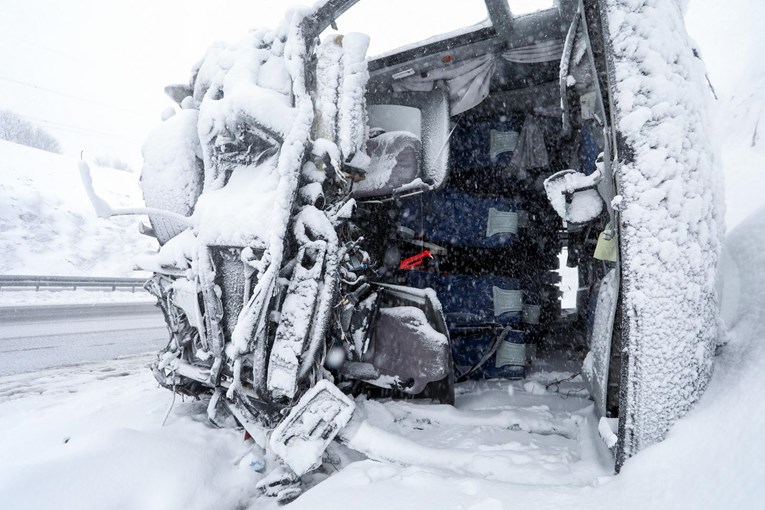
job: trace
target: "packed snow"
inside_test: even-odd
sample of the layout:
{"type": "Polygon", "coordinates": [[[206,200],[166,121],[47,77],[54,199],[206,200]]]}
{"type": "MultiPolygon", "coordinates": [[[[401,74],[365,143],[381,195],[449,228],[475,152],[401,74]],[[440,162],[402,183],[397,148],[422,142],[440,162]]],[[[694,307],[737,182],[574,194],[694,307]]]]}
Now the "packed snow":
{"type": "Polygon", "coordinates": [[[276,191],[280,181],[276,166],[276,158],[272,157],[258,165],[239,165],[232,169],[227,186],[206,191],[199,199],[195,213],[195,219],[199,225],[198,233],[201,240],[210,244],[221,245],[244,246],[269,237],[270,227],[268,219],[272,210],[280,207],[276,191]]]}
{"type": "Polygon", "coordinates": [[[232,461],[248,449],[238,431],[214,429],[206,422],[205,403],[191,401],[179,402],[167,428],[159,427],[169,402],[169,393],[158,389],[147,367],[149,357],[119,361],[3,378],[0,389],[3,411],[0,415],[0,427],[3,431],[0,491],[4,508],[77,509],[131,508],[204,509],[215,507],[231,508],[253,497],[256,474],[247,466],[240,470],[232,461]]]}

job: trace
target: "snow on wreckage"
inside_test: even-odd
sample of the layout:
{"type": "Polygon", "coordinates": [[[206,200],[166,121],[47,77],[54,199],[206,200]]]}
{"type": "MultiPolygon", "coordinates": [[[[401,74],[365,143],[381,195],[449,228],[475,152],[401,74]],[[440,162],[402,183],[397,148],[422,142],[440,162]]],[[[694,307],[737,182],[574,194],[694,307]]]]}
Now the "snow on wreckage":
{"type": "MultiPolygon", "coordinates": [[[[681,10],[676,3],[634,2],[627,14],[618,1],[562,1],[552,9],[514,18],[505,0],[485,0],[491,24],[367,61],[367,36],[322,33],[356,2],[335,0],[291,12],[279,30],[255,30],[236,46],[215,45],[194,69],[190,85],[167,87],[182,109],[153,134],[145,147],[144,187],[152,231],[163,247],[139,263],[156,274],[147,284],[164,311],[172,338],[153,369],[158,382],[178,393],[209,397],[208,415],[213,424],[241,424],[270,461],[260,490],[284,502],[300,494],[300,480],[322,464],[324,452],[334,438],[374,459],[410,464],[413,456],[388,441],[391,433],[373,425],[382,415],[364,397],[419,398],[454,404],[456,383],[470,379],[523,379],[560,362],[581,367],[600,417],[619,419],[617,434],[599,427],[619,462],[659,439],[699,396],[709,376],[717,323],[713,284],[720,232],[714,189],[714,166],[703,117],[703,72],[684,35],[681,10]],[[577,309],[561,313],[555,270],[563,243],[580,277],[577,309]],[[665,82],[677,101],[659,103],[650,88],[665,82]]],[[[444,412],[414,407],[421,423],[462,423],[471,419],[443,420],[444,412]]],[[[468,454],[457,457],[468,472],[508,478],[487,468],[468,454]]],[[[549,429],[570,439],[570,423],[549,429]]],[[[402,404],[387,406],[395,414],[402,404]]]]}

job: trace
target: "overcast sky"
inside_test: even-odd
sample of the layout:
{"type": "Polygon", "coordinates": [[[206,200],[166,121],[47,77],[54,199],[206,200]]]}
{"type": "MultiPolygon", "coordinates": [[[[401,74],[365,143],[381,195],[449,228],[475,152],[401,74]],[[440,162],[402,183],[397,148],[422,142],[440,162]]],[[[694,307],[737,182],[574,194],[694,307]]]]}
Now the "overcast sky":
{"type": "MultiPolygon", "coordinates": [[[[282,19],[286,8],[295,4],[314,5],[314,0],[29,0],[0,0],[0,108],[11,109],[50,129],[63,143],[65,152],[77,155],[82,148],[92,155],[111,154],[128,160],[136,167],[140,166],[140,145],[147,133],[159,120],[161,111],[172,104],[161,91],[166,84],[188,82],[191,67],[214,40],[235,41],[250,29],[262,26],[275,27],[282,19]]],[[[340,19],[341,31],[373,32],[372,53],[435,34],[479,22],[486,17],[483,0],[391,0],[371,2],[367,0],[340,19]]],[[[536,5],[549,6],[553,0],[514,0],[516,12],[532,10],[536,5]]]]}
{"type": "MultiPolygon", "coordinates": [[[[9,108],[49,128],[62,141],[65,151],[76,155],[82,148],[92,155],[111,154],[128,160],[135,166],[140,167],[140,143],[158,119],[162,110],[173,103],[162,94],[163,85],[188,81],[190,69],[214,40],[236,40],[250,28],[279,24],[288,5],[315,3],[311,0],[0,0],[0,108],[9,108]]],[[[480,21],[486,16],[482,0],[367,0],[339,20],[340,31],[363,31],[372,34],[371,54],[480,21]]],[[[717,0],[690,0],[689,28],[701,45],[711,68],[727,66],[761,55],[761,48],[747,49],[746,32],[763,29],[762,3],[757,0],[733,0],[732,4],[752,9],[744,16],[720,16],[717,0]],[[731,47],[704,48],[704,39],[711,33],[719,38],[730,33],[731,47]]],[[[531,11],[536,5],[549,6],[553,0],[512,0],[513,12],[531,11]]],[[[716,77],[723,89],[729,87],[735,72],[716,77]]]]}
{"type": "Polygon", "coordinates": [[[163,94],[163,85],[188,81],[191,67],[214,40],[234,40],[254,26],[273,26],[281,20],[286,6],[300,1],[227,0],[213,1],[163,0],[0,0],[0,107],[11,109],[50,128],[61,139],[67,151],[74,152],[84,148],[92,153],[113,153],[139,164],[138,147],[149,129],[159,121],[160,111],[172,104],[163,94]]]}

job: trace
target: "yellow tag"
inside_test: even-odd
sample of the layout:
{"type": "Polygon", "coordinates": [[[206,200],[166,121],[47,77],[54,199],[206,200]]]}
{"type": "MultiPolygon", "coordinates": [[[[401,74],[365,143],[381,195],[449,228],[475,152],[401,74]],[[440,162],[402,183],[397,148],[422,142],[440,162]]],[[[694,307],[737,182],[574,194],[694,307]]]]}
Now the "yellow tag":
{"type": "Polygon", "coordinates": [[[600,260],[616,262],[617,258],[617,239],[615,234],[610,239],[606,239],[605,231],[600,233],[594,253],[594,258],[600,260]]]}

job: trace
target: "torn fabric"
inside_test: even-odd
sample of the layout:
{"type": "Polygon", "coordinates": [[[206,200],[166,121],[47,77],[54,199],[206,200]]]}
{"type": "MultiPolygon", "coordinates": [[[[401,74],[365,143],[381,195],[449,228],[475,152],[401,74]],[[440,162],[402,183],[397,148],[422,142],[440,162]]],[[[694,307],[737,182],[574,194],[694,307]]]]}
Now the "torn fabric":
{"type": "Polygon", "coordinates": [[[433,90],[435,83],[441,80],[445,80],[449,91],[450,107],[450,114],[453,116],[468,110],[479,104],[488,96],[490,81],[495,69],[495,55],[485,55],[443,68],[428,72],[426,76],[414,76],[402,79],[393,83],[393,89],[398,92],[407,91],[416,91],[425,92],[433,90]]]}

